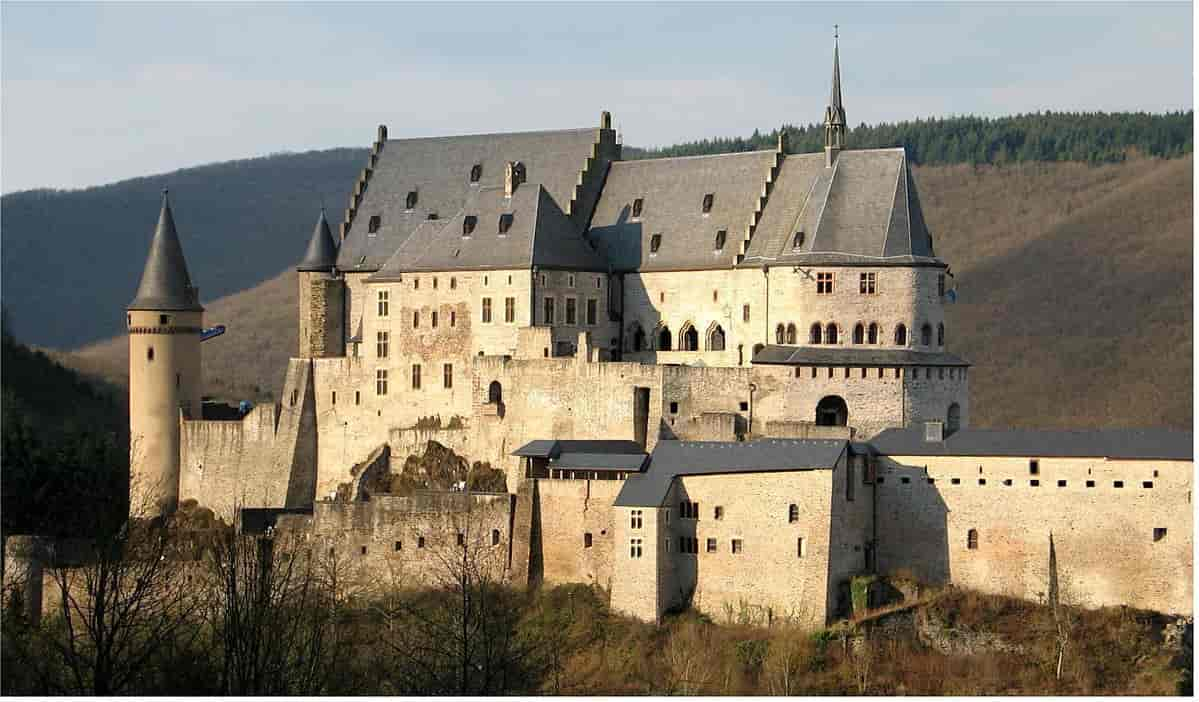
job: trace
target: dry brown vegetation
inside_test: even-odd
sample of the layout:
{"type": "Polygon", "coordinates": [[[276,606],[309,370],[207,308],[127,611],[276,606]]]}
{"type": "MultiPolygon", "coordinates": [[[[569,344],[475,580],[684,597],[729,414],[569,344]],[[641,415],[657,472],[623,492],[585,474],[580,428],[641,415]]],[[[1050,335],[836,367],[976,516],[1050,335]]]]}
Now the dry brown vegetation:
{"type": "MultiPolygon", "coordinates": [[[[948,308],[949,347],[975,364],[971,377],[972,425],[1052,428],[1158,425],[1189,429],[1192,422],[1192,156],[1171,160],[1140,158],[1118,164],[1038,163],[1003,166],[937,166],[917,168],[916,177],[939,256],[951,264],[958,285],[959,301],[948,308]]],[[[206,314],[210,324],[227,323],[230,332],[204,345],[206,393],[228,399],[261,398],[279,390],[286,360],[297,346],[295,273],[288,271],[253,288],[211,303],[206,314]]],[[[128,343],[120,336],[66,355],[65,361],[82,370],[125,382],[128,343]]]]}

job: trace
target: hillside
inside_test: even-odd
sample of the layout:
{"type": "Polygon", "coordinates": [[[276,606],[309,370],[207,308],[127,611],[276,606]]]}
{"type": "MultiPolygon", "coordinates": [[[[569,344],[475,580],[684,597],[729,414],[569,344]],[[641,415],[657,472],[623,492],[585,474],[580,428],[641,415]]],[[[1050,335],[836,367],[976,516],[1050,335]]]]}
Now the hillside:
{"type": "MultiPolygon", "coordinates": [[[[1135,159],[1119,164],[1038,163],[1003,166],[922,166],[915,171],[938,253],[951,264],[958,285],[959,303],[948,308],[949,347],[972,361],[972,423],[977,426],[1062,427],[1162,425],[1188,429],[1192,423],[1192,157],[1173,160],[1135,159]]],[[[288,270],[253,288],[208,304],[209,322],[229,324],[229,333],[204,345],[208,393],[235,399],[279,392],[285,361],[297,345],[295,273],[288,270]]],[[[69,358],[78,367],[116,378],[126,376],[126,339],[122,336],[89,346],[69,358]]]]}

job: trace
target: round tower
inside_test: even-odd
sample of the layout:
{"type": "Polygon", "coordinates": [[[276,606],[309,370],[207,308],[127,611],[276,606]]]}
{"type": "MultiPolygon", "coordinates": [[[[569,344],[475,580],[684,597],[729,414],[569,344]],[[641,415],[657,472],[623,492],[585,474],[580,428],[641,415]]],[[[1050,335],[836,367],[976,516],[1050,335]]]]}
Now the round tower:
{"type": "Polygon", "coordinates": [[[323,207],[309,242],[304,258],[297,267],[299,312],[299,358],[337,357],[344,355],[344,282],[336,276],[335,269],[337,249],[323,207]]]}
{"type": "Polygon", "coordinates": [[[136,296],[127,308],[127,324],[129,336],[130,438],[130,515],[138,517],[150,517],[173,512],[178,502],[180,471],[180,417],[201,418],[201,336],[204,310],[198,301],[198,291],[192,285],[165,190],[160,215],[136,296]]]}

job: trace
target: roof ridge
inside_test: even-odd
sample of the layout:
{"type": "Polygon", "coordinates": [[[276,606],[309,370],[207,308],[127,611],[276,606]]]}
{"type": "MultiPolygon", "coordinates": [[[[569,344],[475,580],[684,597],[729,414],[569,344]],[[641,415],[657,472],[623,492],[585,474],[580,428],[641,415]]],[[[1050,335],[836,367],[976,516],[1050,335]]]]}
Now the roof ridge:
{"type": "Polygon", "coordinates": [[[634,164],[653,163],[667,161],[693,160],[698,159],[737,156],[772,154],[776,153],[775,149],[765,149],[760,150],[733,152],[726,152],[711,154],[702,154],[683,156],[657,157],[645,158],[628,160],[612,161],[613,165],[617,164],[630,165],[634,164]]]}
{"type": "Polygon", "coordinates": [[[512,131],[508,132],[468,133],[436,136],[414,137],[388,139],[387,143],[445,140],[470,137],[523,136],[553,134],[574,134],[595,131],[593,127],[582,128],[512,131]]]}

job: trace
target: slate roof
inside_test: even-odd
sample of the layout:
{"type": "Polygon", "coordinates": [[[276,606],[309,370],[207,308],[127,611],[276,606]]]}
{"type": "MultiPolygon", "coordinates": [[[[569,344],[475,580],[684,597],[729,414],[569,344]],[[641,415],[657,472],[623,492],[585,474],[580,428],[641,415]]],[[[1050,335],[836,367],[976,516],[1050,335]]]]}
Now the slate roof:
{"type": "Polygon", "coordinates": [[[198,300],[197,291],[193,288],[166,192],[164,191],[159,218],[144,268],[140,283],[134,298],[128,306],[127,310],[182,311],[199,311],[203,309],[198,300]]]}
{"type": "Polygon", "coordinates": [[[611,455],[626,454],[645,454],[644,448],[637,442],[626,440],[535,440],[529,442],[515,451],[510,455],[546,458],[557,458],[563,453],[588,454],[606,454],[611,455]]]}
{"type": "Polygon", "coordinates": [[[422,222],[376,274],[368,278],[372,282],[394,280],[409,271],[474,270],[539,267],[599,271],[606,271],[607,263],[583,238],[542,184],[523,183],[507,198],[503,186],[479,188],[469,194],[461,209],[446,218],[422,222]],[[475,217],[474,229],[469,236],[464,236],[464,219],[475,217]],[[511,216],[508,232],[500,233],[499,226],[501,216],[511,216]]]}
{"type": "Polygon", "coordinates": [[[433,211],[445,220],[461,211],[476,190],[503,186],[505,163],[519,160],[526,168],[527,182],[539,182],[563,209],[570,202],[580,172],[586,165],[597,137],[597,129],[568,130],[387,140],[378,158],[350,229],[339,251],[337,265],[342,271],[375,271],[387,261],[433,211]],[[369,221],[372,215],[381,216],[381,226],[374,236],[368,235],[369,221]],[[482,164],[482,173],[478,184],[470,183],[470,171],[475,164],[482,164]],[[417,203],[411,210],[407,210],[407,196],[410,191],[417,191],[417,203]]]}
{"type": "Polygon", "coordinates": [[[740,153],[616,162],[611,165],[587,235],[606,256],[616,271],[689,270],[733,267],[776,153],[770,150],[740,153]],[[717,230],[728,231],[723,251],[714,249],[717,230]],[[702,210],[704,196],[710,193],[714,196],[710,212],[706,216],[702,210]],[[633,203],[642,197],[643,205],[640,218],[632,217],[633,203]],[[661,246],[656,254],[651,253],[651,237],[661,234],[661,246]]]}
{"type": "Polygon", "coordinates": [[[752,363],[762,364],[830,366],[949,366],[961,367],[970,366],[969,362],[951,353],[868,347],[843,347],[835,348],[812,346],[767,345],[752,357],[752,363]]]}
{"type": "Polygon", "coordinates": [[[308,244],[304,257],[297,266],[297,271],[331,271],[336,262],[337,248],[327,221],[324,208],[322,208],[317,222],[308,244]]]}
{"type": "Polygon", "coordinates": [[[879,454],[910,456],[999,456],[1044,457],[1094,457],[1150,459],[1193,460],[1193,433],[1163,429],[1131,429],[1055,431],[964,429],[951,433],[941,442],[924,441],[923,427],[886,429],[869,442],[879,454]]]}
{"type": "Polygon", "coordinates": [[[621,471],[640,472],[648,460],[649,456],[643,452],[634,454],[584,453],[564,453],[559,458],[550,460],[549,467],[555,469],[582,469],[604,471],[621,471]]]}
{"type": "Polygon", "coordinates": [[[656,507],[662,504],[675,477],[682,476],[831,469],[846,450],[848,441],[839,440],[762,439],[748,442],[659,441],[651,455],[648,469],[643,473],[631,476],[625,482],[614,504],[626,507],[656,507]]]}
{"type": "Polygon", "coordinates": [[[824,154],[803,154],[787,156],[741,265],[796,265],[843,264],[862,265],[926,263],[938,264],[903,148],[841,151],[832,168],[824,167],[824,154]],[[793,248],[795,232],[804,232],[802,246],[793,248]]]}

